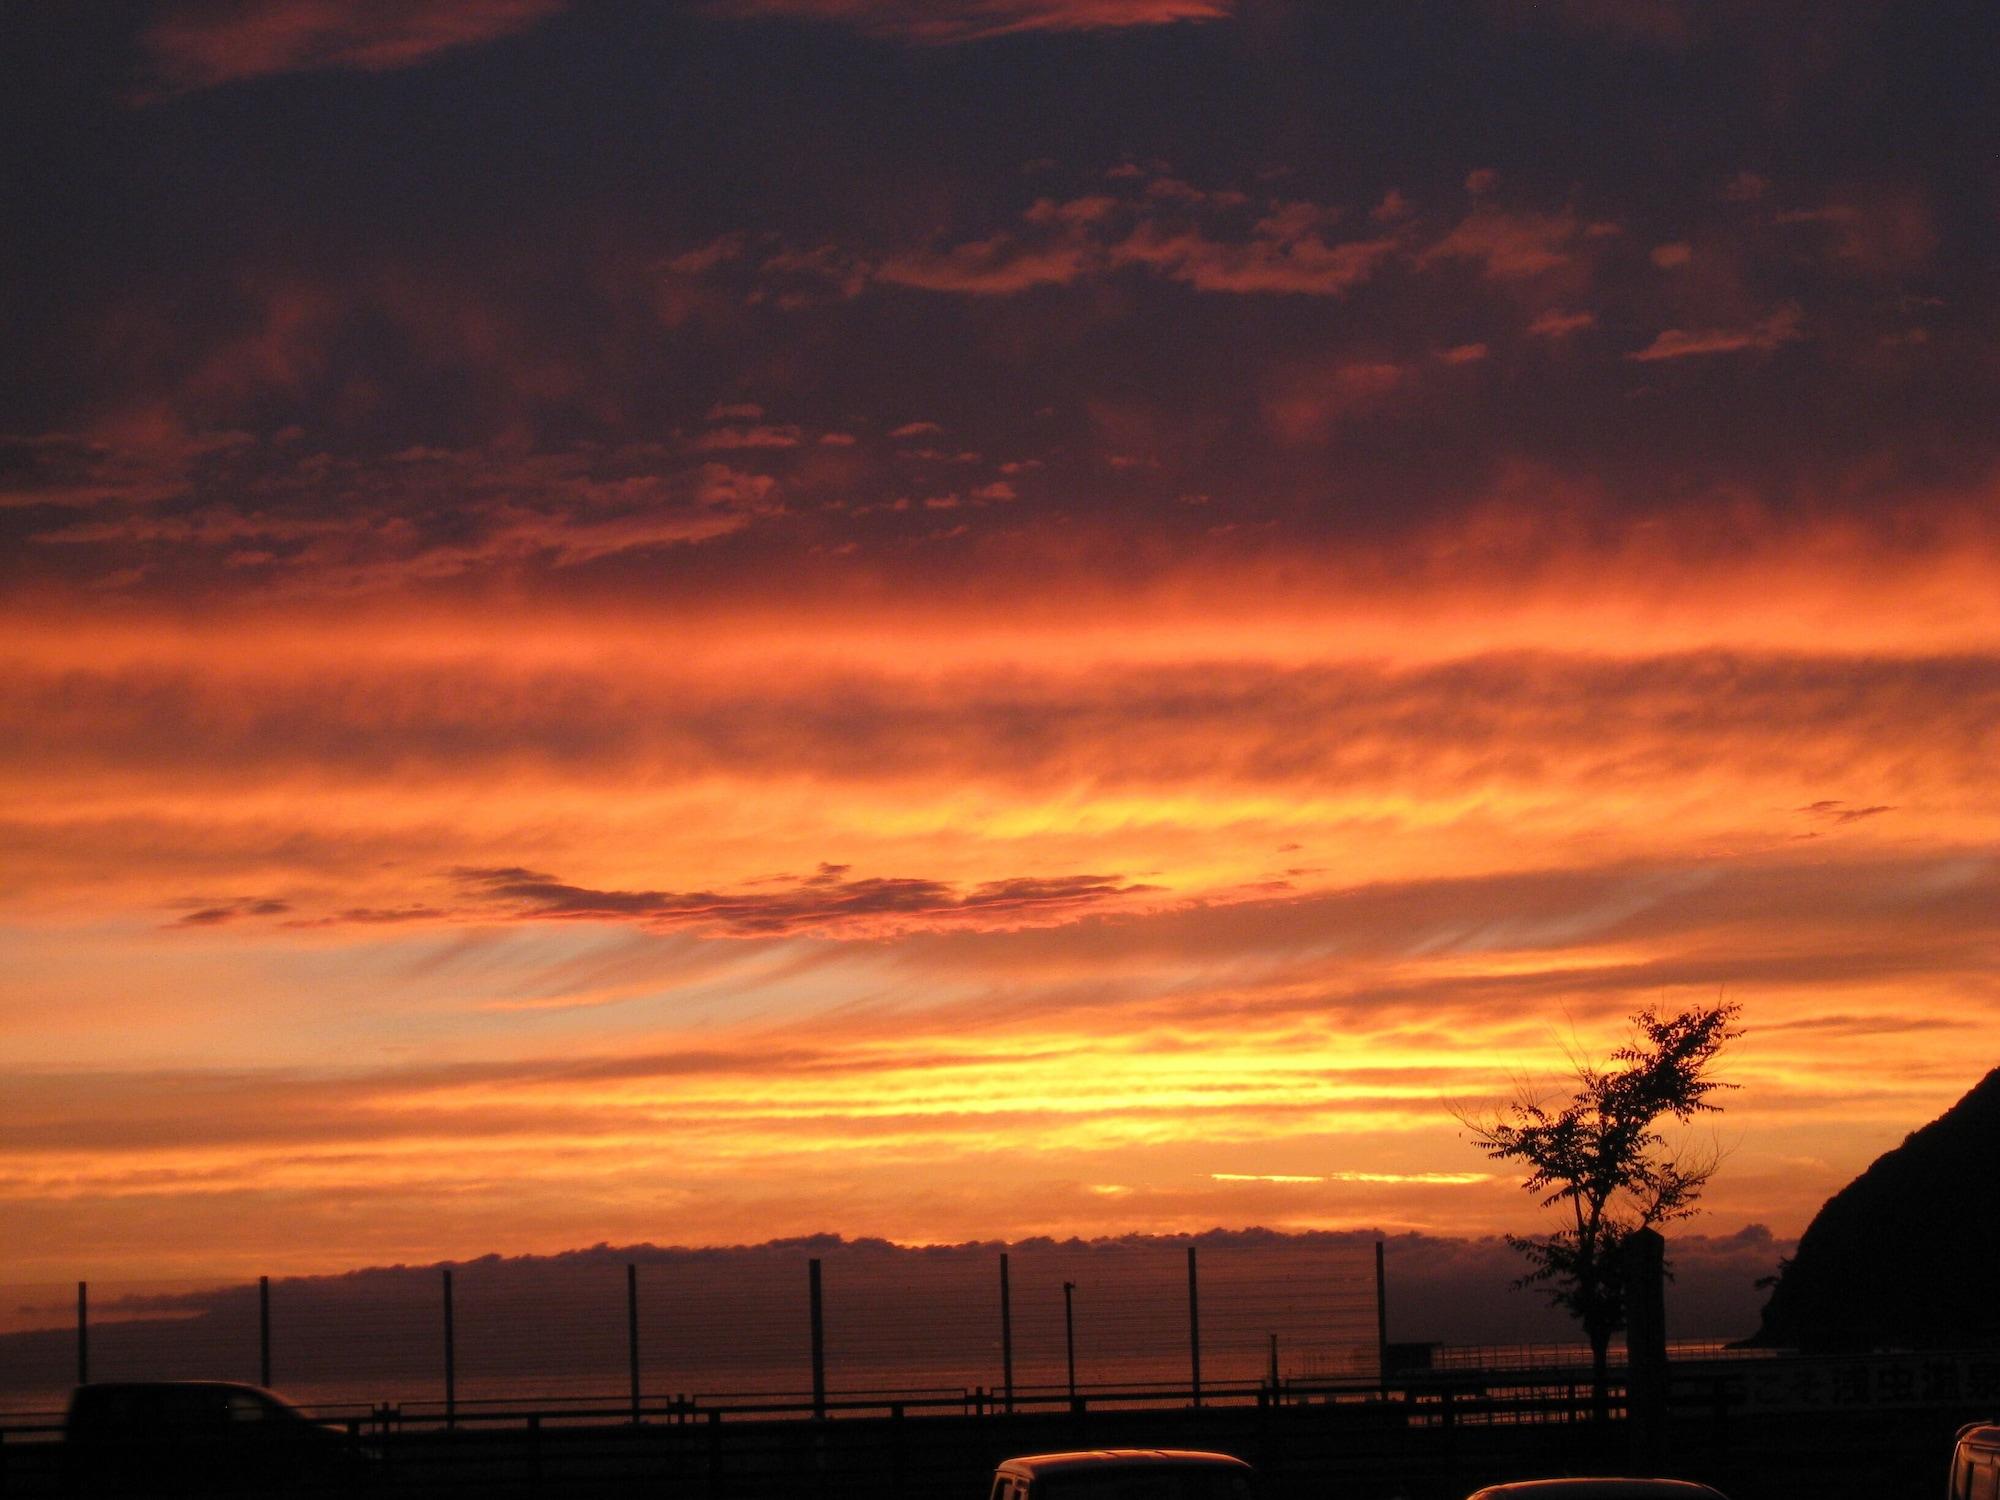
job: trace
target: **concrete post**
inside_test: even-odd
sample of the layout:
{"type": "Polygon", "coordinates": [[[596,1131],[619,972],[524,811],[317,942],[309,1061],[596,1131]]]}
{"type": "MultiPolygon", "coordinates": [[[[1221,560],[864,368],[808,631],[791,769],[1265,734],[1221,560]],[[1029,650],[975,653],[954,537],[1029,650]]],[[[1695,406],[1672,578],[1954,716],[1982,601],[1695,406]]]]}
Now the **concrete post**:
{"type": "Polygon", "coordinates": [[[1656,1473],[1664,1457],[1668,1391],[1668,1364],[1665,1327],[1664,1288],[1664,1239],[1656,1230],[1640,1229],[1627,1238],[1622,1253],[1625,1287],[1627,1359],[1627,1411],[1635,1467],[1642,1476],[1656,1473]]]}

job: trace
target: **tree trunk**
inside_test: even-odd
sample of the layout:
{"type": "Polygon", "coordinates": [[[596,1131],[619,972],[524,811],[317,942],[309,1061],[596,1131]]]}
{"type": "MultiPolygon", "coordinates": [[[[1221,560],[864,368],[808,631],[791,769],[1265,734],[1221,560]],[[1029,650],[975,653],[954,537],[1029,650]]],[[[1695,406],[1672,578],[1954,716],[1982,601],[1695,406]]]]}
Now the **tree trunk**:
{"type": "Polygon", "coordinates": [[[1592,1353],[1593,1421],[1601,1427],[1610,1421],[1610,1403],[1608,1385],[1608,1347],[1610,1336],[1610,1329],[1594,1328],[1589,1330],[1592,1353]]]}

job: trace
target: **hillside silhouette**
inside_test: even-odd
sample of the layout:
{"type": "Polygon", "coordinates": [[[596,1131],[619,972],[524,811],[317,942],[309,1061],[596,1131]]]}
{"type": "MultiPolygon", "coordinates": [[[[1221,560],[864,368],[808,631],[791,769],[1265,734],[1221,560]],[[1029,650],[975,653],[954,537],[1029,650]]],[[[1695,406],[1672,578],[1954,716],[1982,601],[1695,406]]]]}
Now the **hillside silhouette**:
{"type": "MultiPolygon", "coordinates": [[[[1373,1231],[1213,1230],[1193,1235],[906,1246],[829,1234],[726,1247],[632,1245],[273,1278],[270,1289],[273,1382],[310,1400],[434,1397],[441,1378],[441,1272],[454,1273],[458,1390],[469,1397],[621,1390],[627,1370],[627,1266],[635,1267],[647,1388],[701,1392],[798,1390],[808,1374],[807,1258],[824,1260],[828,1369],[843,1385],[992,1385],[1000,1376],[998,1254],[1012,1252],[1016,1374],[1024,1382],[1061,1380],[1064,1360],[1064,1280],[1076,1284],[1075,1331],[1083,1380],[1179,1378],[1187,1364],[1185,1248],[1201,1252],[1206,1376],[1258,1378],[1277,1332],[1288,1368],[1317,1367],[1358,1341],[1373,1362],[1373,1231]]],[[[1405,1233],[1386,1236],[1391,1337],[1468,1343],[1571,1339],[1570,1322],[1538,1296],[1514,1288],[1519,1259],[1501,1236],[1457,1239],[1405,1233]]],[[[90,1360],[97,1378],[255,1378],[259,1360],[259,1288],[246,1281],[191,1290],[145,1293],[102,1282],[91,1285],[90,1360]]],[[[1747,1325],[1755,1310],[1754,1282],[1790,1244],[1757,1225],[1727,1236],[1682,1236],[1673,1243],[1677,1278],[1670,1314],[1674,1337],[1700,1337],[1747,1325]]],[[[77,1370],[74,1285],[26,1289],[0,1313],[0,1404],[39,1395],[58,1402],[77,1370]]]]}
{"type": "Polygon", "coordinates": [[[1961,1348],[2000,1345],[2000,1299],[1993,1295],[1994,1246],[2000,1243],[2000,1195],[1993,1190],[2000,1153],[2000,1068],[1995,1069],[1944,1114],[1905,1138],[1826,1203],[1807,1229],[1774,1286],[1753,1343],[1818,1351],[1849,1351],[1880,1348],[1961,1348]]]}

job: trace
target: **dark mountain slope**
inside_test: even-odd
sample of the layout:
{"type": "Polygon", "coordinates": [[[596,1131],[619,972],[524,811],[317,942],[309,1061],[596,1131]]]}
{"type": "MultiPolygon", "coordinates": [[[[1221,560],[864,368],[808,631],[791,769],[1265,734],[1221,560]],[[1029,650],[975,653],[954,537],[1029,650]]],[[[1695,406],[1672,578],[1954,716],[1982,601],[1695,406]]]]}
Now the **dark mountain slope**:
{"type": "Polygon", "coordinates": [[[2000,1068],[1996,1068],[1949,1110],[1880,1158],[1825,1204],[1807,1229],[1766,1304],[1754,1343],[1817,1350],[1884,1348],[1956,1348],[2000,1344],[2000,1068]]]}

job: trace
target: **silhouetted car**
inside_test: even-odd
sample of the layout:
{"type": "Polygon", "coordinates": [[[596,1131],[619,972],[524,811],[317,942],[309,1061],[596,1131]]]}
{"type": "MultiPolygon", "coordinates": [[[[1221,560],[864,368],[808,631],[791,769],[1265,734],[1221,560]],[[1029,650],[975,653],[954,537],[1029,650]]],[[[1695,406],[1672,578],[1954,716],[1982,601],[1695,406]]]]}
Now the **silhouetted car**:
{"type": "Polygon", "coordinates": [[[1488,1486],[1477,1491],[1468,1500],[1727,1500],[1721,1493],[1708,1485],[1673,1479],[1616,1477],[1580,1477],[1518,1481],[1488,1486]]]}
{"type": "Polygon", "coordinates": [[[1154,1449],[1116,1449],[1045,1454],[1007,1459],[995,1469],[988,1500],[1251,1500],[1253,1472],[1249,1464],[1228,1454],[1195,1451],[1154,1449]]]}
{"type": "Polygon", "coordinates": [[[341,1430],[314,1421],[268,1390],[227,1381],[88,1383],[73,1391],[64,1426],[64,1471],[71,1493],[83,1497],[135,1497],[159,1495],[282,1494],[337,1488],[350,1491],[372,1476],[375,1456],[341,1430]]]}
{"type": "Polygon", "coordinates": [[[1962,1428],[1957,1435],[1948,1488],[1948,1500],[2000,1500],[2000,1424],[1975,1424],[1962,1428]]]}

